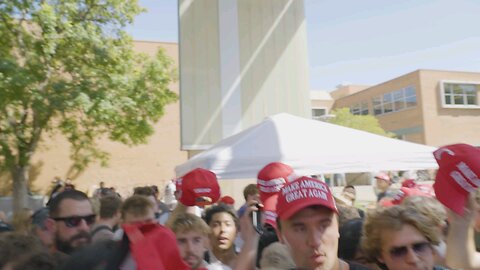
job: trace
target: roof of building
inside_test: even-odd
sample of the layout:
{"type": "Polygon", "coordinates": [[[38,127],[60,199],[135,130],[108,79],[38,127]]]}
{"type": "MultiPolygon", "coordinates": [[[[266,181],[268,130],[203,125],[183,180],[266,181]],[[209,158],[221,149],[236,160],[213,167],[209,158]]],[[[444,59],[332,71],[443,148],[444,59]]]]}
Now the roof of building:
{"type": "Polygon", "coordinates": [[[332,98],[329,92],[325,91],[316,90],[312,90],[311,92],[310,90],[310,96],[311,100],[332,100],[332,98]]]}

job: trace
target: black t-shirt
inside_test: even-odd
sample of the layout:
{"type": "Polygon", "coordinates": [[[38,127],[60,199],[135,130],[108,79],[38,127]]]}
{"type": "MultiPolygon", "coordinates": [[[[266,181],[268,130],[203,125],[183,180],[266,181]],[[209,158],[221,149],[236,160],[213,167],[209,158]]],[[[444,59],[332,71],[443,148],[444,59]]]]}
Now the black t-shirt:
{"type": "Polygon", "coordinates": [[[371,269],[363,265],[358,264],[353,262],[345,261],[349,266],[349,269],[352,270],[371,270],[371,269]]]}

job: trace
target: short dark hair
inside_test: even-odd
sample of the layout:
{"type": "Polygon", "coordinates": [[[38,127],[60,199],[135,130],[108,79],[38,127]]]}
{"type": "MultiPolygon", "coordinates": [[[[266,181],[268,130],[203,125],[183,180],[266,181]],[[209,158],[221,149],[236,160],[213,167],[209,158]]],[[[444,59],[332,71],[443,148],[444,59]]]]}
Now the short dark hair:
{"type": "Polygon", "coordinates": [[[42,229],[45,229],[45,222],[49,216],[49,208],[47,207],[43,207],[34,212],[34,213],[31,217],[31,222],[34,227],[38,227],[42,229]]]}
{"type": "Polygon", "coordinates": [[[235,223],[236,228],[238,229],[239,227],[239,221],[237,216],[234,210],[231,206],[224,204],[218,204],[220,205],[215,205],[211,207],[206,210],[203,218],[208,225],[210,226],[210,222],[211,222],[214,215],[220,213],[227,213],[231,215],[235,223]]]}
{"type": "Polygon", "coordinates": [[[54,217],[59,214],[60,206],[61,202],[66,199],[72,199],[78,201],[89,200],[88,196],[83,192],[77,190],[71,189],[73,190],[67,190],[62,192],[53,198],[48,205],[50,212],[50,217],[54,217]]]}
{"type": "Polygon", "coordinates": [[[111,195],[100,198],[100,208],[99,212],[100,218],[111,218],[120,210],[122,203],[122,201],[118,196],[114,195],[111,195]]]}
{"type": "Polygon", "coordinates": [[[258,188],[256,184],[249,184],[244,188],[243,193],[245,200],[247,200],[248,195],[254,195],[259,194],[259,192],[258,188]]]}
{"type": "Polygon", "coordinates": [[[344,189],[351,188],[355,190],[355,187],[352,185],[346,185],[344,188],[344,189]]]}
{"type": "Polygon", "coordinates": [[[356,252],[360,249],[360,242],[362,234],[363,221],[360,217],[355,219],[352,219],[347,221],[342,225],[339,228],[340,235],[338,243],[338,257],[342,259],[349,260],[354,260],[356,252]]]}
{"type": "Polygon", "coordinates": [[[155,193],[151,186],[144,186],[142,187],[135,187],[134,190],[134,195],[152,196],[155,196],[155,193]]]}

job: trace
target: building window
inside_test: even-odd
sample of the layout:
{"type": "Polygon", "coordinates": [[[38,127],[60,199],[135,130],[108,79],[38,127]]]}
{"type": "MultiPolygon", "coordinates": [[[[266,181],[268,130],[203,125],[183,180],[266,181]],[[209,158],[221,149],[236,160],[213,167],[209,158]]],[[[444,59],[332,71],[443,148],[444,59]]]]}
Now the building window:
{"type": "Polygon", "coordinates": [[[478,101],[477,94],[479,86],[478,84],[468,83],[443,83],[443,89],[444,105],[448,107],[448,106],[457,107],[455,106],[462,107],[472,107],[470,106],[477,107],[478,105],[478,101]]]}
{"type": "Polygon", "coordinates": [[[368,103],[366,102],[361,102],[363,103],[354,104],[354,105],[350,107],[350,112],[354,115],[368,115],[369,113],[368,103]]]}
{"type": "Polygon", "coordinates": [[[326,108],[312,108],[312,119],[317,120],[321,120],[323,116],[327,114],[327,112],[326,108]]]}
{"type": "Polygon", "coordinates": [[[416,106],[417,102],[416,94],[414,86],[409,86],[395,91],[386,93],[382,95],[374,97],[372,100],[373,105],[374,115],[379,115],[387,113],[395,112],[410,108],[416,106]]]}

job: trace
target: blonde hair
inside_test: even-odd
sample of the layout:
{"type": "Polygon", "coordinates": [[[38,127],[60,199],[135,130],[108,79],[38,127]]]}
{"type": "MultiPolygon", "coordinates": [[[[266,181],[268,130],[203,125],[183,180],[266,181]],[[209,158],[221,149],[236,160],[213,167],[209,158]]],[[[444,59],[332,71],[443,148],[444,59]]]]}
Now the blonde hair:
{"type": "Polygon", "coordinates": [[[416,209],[422,214],[426,216],[431,219],[434,224],[441,227],[446,226],[446,222],[447,216],[446,211],[442,204],[437,200],[435,198],[423,196],[408,196],[402,201],[402,205],[406,207],[411,207],[416,209]]]}
{"type": "Polygon", "coordinates": [[[427,238],[429,242],[435,245],[439,243],[439,231],[431,228],[435,226],[432,220],[420,212],[416,208],[410,207],[406,207],[402,205],[397,205],[397,206],[375,209],[367,214],[363,229],[362,247],[368,259],[372,261],[377,261],[377,258],[380,257],[382,244],[382,235],[384,231],[400,231],[404,225],[410,225],[417,229],[423,236],[427,238]]]}
{"type": "Polygon", "coordinates": [[[203,235],[207,236],[210,232],[210,228],[203,219],[193,214],[189,213],[184,213],[176,216],[169,226],[175,234],[188,232],[192,231],[197,232],[203,235]]]}
{"type": "Polygon", "coordinates": [[[279,242],[275,242],[266,247],[263,251],[260,262],[261,269],[278,269],[276,270],[285,269],[291,269],[295,268],[295,264],[292,257],[289,252],[287,247],[279,242]]]}

